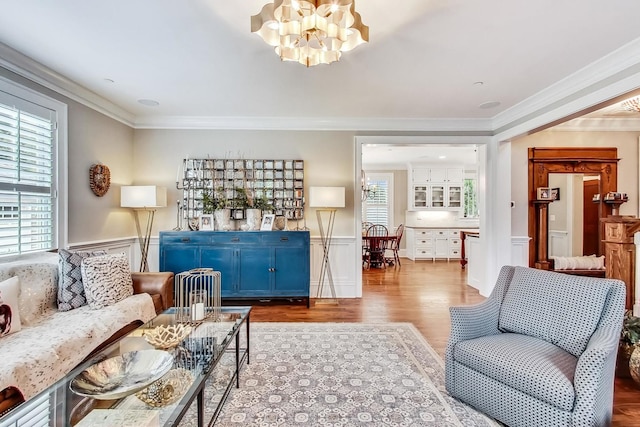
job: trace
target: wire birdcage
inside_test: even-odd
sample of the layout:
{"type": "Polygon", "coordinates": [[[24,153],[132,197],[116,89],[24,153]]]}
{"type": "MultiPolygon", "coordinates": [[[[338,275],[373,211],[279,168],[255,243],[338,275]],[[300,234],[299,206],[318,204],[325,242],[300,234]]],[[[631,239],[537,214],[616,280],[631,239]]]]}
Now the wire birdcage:
{"type": "Polygon", "coordinates": [[[175,276],[174,289],[174,294],[176,310],[176,321],[184,323],[197,323],[207,319],[212,319],[216,321],[220,320],[221,304],[221,273],[210,268],[199,268],[179,273],[175,276]]]}

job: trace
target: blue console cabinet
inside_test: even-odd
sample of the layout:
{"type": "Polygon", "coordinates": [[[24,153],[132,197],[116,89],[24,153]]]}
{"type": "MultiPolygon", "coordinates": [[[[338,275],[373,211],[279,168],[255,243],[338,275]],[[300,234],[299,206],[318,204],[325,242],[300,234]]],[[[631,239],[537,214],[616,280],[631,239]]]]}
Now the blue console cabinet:
{"type": "Polygon", "coordinates": [[[221,272],[222,297],[230,299],[269,299],[282,298],[293,299],[306,298],[308,305],[310,288],[310,236],[309,231],[163,231],[160,234],[160,271],[169,271],[178,273],[195,268],[209,267],[221,272]]]}

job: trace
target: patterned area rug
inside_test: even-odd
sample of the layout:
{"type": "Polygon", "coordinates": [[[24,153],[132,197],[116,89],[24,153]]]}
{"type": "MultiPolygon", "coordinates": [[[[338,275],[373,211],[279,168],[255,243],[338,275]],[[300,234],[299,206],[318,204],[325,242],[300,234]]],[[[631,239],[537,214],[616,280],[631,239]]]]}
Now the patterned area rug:
{"type": "MultiPolygon", "coordinates": [[[[482,414],[450,397],[444,389],[444,363],[413,325],[406,323],[365,324],[361,323],[251,323],[251,363],[241,370],[241,387],[232,391],[215,426],[329,426],[336,427],[359,426],[496,426],[500,425],[482,414]]],[[[220,396],[215,391],[228,373],[223,369],[208,383],[205,396],[207,417],[211,415],[220,396]]],[[[196,425],[193,406],[180,425],[185,427],[196,425]]],[[[230,357],[226,364],[231,365],[230,357]]]]}

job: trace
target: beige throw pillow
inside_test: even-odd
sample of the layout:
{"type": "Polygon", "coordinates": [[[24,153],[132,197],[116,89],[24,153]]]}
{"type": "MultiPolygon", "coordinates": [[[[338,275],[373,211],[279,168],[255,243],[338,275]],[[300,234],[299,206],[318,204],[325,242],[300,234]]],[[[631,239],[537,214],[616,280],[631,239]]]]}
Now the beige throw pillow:
{"type": "Polygon", "coordinates": [[[88,257],[82,260],[81,270],[82,274],[82,280],[88,305],[93,309],[99,309],[116,303],[132,295],[133,295],[133,285],[128,257],[124,254],[118,254],[88,257]]]}

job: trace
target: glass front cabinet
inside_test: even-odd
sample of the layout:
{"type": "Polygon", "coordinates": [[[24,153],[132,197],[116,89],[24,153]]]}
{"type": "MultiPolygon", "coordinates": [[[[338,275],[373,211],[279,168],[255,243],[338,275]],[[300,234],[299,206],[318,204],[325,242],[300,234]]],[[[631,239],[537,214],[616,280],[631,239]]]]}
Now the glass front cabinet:
{"type": "Polygon", "coordinates": [[[409,196],[410,205],[408,210],[461,210],[463,207],[463,177],[464,175],[462,167],[437,168],[421,167],[409,167],[409,188],[411,193],[409,196]]]}
{"type": "Polygon", "coordinates": [[[413,207],[419,209],[429,208],[428,190],[430,188],[426,185],[413,185],[413,196],[411,199],[413,203],[413,207]]]}

